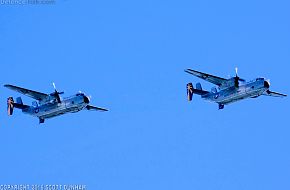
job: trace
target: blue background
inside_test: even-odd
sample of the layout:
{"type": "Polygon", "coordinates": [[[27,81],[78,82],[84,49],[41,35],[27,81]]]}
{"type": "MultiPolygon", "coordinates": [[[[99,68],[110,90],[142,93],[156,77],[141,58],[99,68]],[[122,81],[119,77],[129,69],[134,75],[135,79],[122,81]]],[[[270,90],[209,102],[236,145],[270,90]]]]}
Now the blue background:
{"type": "MultiPolygon", "coordinates": [[[[271,90],[289,94],[290,30],[290,22],[289,1],[266,1],[262,0],[230,1],[212,1],[208,0],[192,1],[119,0],[95,1],[57,0],[54,5],[0,5],[0,45],[1,85],[8,83],[48,93],[54,91],[51,82],[55,82],[59,90],[64,90],[68,96],[81,90],[92,96],[92,104],[109,108],[110,112],[102,113],[85,111],[48,120],[40,126],[37,119],[23,114],[18,109],[11,118],[6,115],[6,98],[12,94],[16,98],[19,94],[1,87],[0,144],[1,153],[0,164],[0,184],[84,184],[90,189],[200,189],[204,190],[261,189],[290,189],[289,114],[289,98],[284,99],[267,97],[247,100],[230,105],[220,112],[216,104],[208,103],[195,96],[192,103],[186,101],[186,82],[202,82],[204,88],[209,90],[212,85],[185,73],[183,69],[190,68],[227,78],[230,75],[234,75],[234,67],[239,66],[239,76],[249,80],[259,77],[271,78],[271,90]]],[[[32,99],[22,96],[24,103],[31,104],[32,99]]]]}

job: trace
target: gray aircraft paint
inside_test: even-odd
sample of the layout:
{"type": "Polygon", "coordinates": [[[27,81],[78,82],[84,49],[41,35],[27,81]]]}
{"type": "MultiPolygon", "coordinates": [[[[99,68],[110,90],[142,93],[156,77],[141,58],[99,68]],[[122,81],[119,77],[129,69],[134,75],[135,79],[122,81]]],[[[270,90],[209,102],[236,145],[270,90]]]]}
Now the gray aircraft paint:
{"type": "Polygon", "coordinates": [[[264,78],[258,78],[252,81],[247,82],[243,79],[240,79],[237,74],[237,68],[236,71],[236,77],[230,78],[231,79],[226,79],[197,71],[191,69],[187,69],[186,72],[207,81],[212,83],[218,86],[219,91],[215,88],[210,92],[202,90],[200,83],[197,83],[197,87],[195,90],[190,82],[187,86],[187,90],[190,102],[191,100],[192,94],[196,94],[201,95],[202,98],[209,101],[214,102],[219,104],[219,109],[223,109],[225,104],[226,105],[245,99],[250,98],[256,98],[262,95],[278,97],[286,97],[287,95],[282,94],[274,92],[269,91],[270,86],[270,82],[264,78]]]}
{"type": "Polygon", "coordinates": [[[8,115],[13,115],[13,108],[21,109],[23,113],[39,118],[40,123],[43,123],[45,119],[53,118],[54,117],[68,113],[75,113],[85,109],[89,110],[102,111],[108,111],[107,109],[103,108],[96,107],[91,105],[89,105],[90,101],[90,97],[85,95],[85,94],[80,92],[70,97],[62,98],[59,96],[64,92],[59,92],[55,89],[55,93],[48,94],[26,89],[19,87],[11,85],[3,85],[10,89],[18,92],[28,96],[37,100],[32,102],[32,106],[24,105],[20,97],[17,98],[15,103],[12,97],[9,97],[7,102],[8,106],[8,115]]]}

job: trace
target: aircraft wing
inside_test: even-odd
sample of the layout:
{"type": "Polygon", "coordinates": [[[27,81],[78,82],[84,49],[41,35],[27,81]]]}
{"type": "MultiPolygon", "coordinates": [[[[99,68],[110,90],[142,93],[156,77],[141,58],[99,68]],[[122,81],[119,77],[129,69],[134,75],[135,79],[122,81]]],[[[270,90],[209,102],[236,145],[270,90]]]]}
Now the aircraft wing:
{"type": "Polygon", "coordinates": [[[86,108],[87,110],[96,111],[109,111],[107,109],[93,106],[91,105],[87,105],[86,108]]]}
{"type": "Polygon", "coordinates": [[[275,97],[282,97],[282,98],[287,96],[287,95],[275,92],[273,92],[269,90],[267,90],[263,95],[275,97]]]}
{"type": "Polygon", "coordinates": [[[5,87],[15,91],[30,97],[32,98],[40,101],[47,98],[50,95],[39,92],[23,88],[7,84],[3,86],[5,87]]]}
{"type": "Polygon", "coordinates": [[[186,69],[185,72],[186,72],[200,78],[216,85],[220,86],[227,81],[229,80],[227,79],[226,79],[212,75],[204,73],[190,69],[186,69]]]}

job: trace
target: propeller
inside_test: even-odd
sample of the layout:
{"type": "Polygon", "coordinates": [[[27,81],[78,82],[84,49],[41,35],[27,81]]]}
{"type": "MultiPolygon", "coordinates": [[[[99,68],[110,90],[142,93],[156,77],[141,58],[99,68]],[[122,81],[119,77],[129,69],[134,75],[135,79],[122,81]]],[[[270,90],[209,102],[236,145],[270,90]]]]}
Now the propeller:
{"type": "Polygon", "coordinates": [[[59,95],[62,94],[64,94],[64,92],[59,92],[57,91],[55,83],[54,82],[52,83],[54,88],[55,92],[50,94],[50,95],[55,97],[58,103],[61,103],[61,100],[59,95]]]}
{"type": "Polygon", "coordinates": [[[92,98],[92,97],[93,96],[84,94],[85,98],[85,103],[89,104],[92,98]]]}
{"type": "Polygon", "coordinates": [[[56,92],[56,86],[54,82],[52,83],[55,90],[56,92]]]}
{"type": "Polygon", "coordinates": [[[268,89],[269,89],[271,85],[270,80],[270,79],[266,80],[264,82],[264,87],[268,89]]]}
{"type": "Polygon", "coordinates": [[[84,98],[84,102],[88,104],[90,103],[92,96],[91,95],[87,95],[81,91],[78,91],[78,94],[83,96],[84,98]]]}
{"type": "Polygon", "coordinates": [[[238,74],[238,69],[236,66],[235,70],[236,76],[234,77],[235,81],[235,87],[238,88],[239,86],[239,82],[245,82],[246,80],[239,77],[238,74]]]}
{"type": "Polygon", "coordinates": [[[271,87],[271,83],[269,78],[268,80],[266,80],[271,87]]]}

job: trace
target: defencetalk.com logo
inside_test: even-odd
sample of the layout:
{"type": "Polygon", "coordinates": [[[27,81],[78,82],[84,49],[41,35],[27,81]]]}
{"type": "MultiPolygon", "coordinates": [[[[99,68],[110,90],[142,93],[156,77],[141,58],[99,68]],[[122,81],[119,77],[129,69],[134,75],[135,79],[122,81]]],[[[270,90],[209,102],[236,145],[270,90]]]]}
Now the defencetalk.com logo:
{"type": "Polygon", "coordinates": [[[51,5],[56,3],[56,0],[0,0],[0,5],[51,5]]]}

